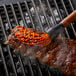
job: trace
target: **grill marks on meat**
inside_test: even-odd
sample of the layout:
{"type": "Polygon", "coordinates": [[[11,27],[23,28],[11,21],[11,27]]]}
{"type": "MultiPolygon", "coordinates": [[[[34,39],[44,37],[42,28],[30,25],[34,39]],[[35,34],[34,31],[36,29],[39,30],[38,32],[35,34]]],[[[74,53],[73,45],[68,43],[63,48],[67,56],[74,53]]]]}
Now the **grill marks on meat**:
{"type": "MultiPolygon", "coordinates": [[[[63,42],[60,41],[62,40],[57,40],[59,44],[54,48],[50,50],[50,49],[48,49],[49,51],[46,52],[48,53],[43,53],[42,51],[40,52],[42,55],[43,56],[39,57],[37,53],[37,57],[39,58],[41,58],[42,61],[50,65],[52,65],[57,66],[69,76],[76,76],[76,40],[66,39],[65,38],[65,43],[63,42]]],[[[48,45],[51,46],[51,44],[48,45]]],[[[52,45],[54,44],[53,42],[52,45]]],[[[47,47],[46,46],[46,48],[47,48],[47,47]]],[[[44,51],[45,51],[45,50],[44,49],[44,51]]],[[[40,54],[39,53],[39,55],[40,55],[40,54]]]]}

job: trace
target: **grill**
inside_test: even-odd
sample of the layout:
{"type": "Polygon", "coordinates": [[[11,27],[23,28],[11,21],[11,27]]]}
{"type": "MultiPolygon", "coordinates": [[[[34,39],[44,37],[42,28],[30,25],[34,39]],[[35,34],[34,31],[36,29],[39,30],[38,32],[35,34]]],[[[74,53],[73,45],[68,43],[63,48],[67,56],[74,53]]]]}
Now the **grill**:
{"type": "MultiPolygon", "coordinates": [[[[59,74],[59,73],[55,71],[55,74],[53,74],[52,69],[59,70],[54,67],[50,67],[47,65],[42,63],[38,60],[33,59],[30,57],[25,57],[21,54],[20,53],[16,54],[13,53],[13,49],[10,45],[6,45],[2,44],[7,40],[8,35],[9,35],[12,28],[19,24],[24,26],[27,27],[36,29],[41,31],[45,31],[49,28],[54,26],[54,25],[58,23],[65,17],[69,14],[76,8],[75,4],[75,0],[72,0],[72,3],[71,0],[18,0],[14,1],[16,0],[10,0],[12,1],[8,0],[7,1],[5,0],[0,0],[0,69],[1,67],[0,72],[0,76],[46,76],[44,75],[48,76],[61,76],[61,72],[60,75],[59,74]]],[[[64,32],[64,36],[72,39],[76,39],[76,21],[72,22],[74,23],[71,23],[69,27],[65,28],[64,32]]]]}

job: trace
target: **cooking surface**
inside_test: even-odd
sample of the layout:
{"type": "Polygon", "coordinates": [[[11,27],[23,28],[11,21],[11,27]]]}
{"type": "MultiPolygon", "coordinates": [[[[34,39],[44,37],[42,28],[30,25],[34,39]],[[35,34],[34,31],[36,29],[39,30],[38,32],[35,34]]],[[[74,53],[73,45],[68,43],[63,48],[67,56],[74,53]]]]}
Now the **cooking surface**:
{"type": "MultiPolygon", "coordinates": [[[[26,64],[24,63],[28,61],[22,61],[20,55],[16,58],[16,55],[12,53],[13,48],[11,46],[7,46],[3,45],[3,42],[7,40],[7,38],[10,33],[11,29],[17,25],[18,24],[22,25],[26,27],[34,28],[38,30],[45,31],[49,28],[58,23],[66,16],[72,12],[74,10],[73,5],[72,5],[70,0],[46,0],[44,1],[38,0],[38,2],[35,0],[35,4],[33,0],[30,0],[30,2],[26,2],[25,0],[25,2],[21,0],[22,1],[18,0],[17,2],[14,0],[10,0],[14,3],[12,3],[9,1],[6,2],[6,0],[0,0],[0,44],[1,42],[0,47],[0,51],[1,55],[0,59],[1,63],[1,66],[4,67],[4,70],[6,74],[5,76],[16,76],[20,73],[19,71],[21,70],[21,76],[25,76],[25,69],[23,64],[26,64]],[[11,65],[9,65],[9,64],[7,60],[9,60],[9,61],[11,65]],[[16,64],[20,64],[21,67],[20,67],[16,64]],[[11,67],[11,71],[9,67],[9,66],[11,67]],[[45,9],[43,7],[44,5],[45,9]],[[6,3],[7,5],[4,4],[6,3]],[[10,3],[12,4],[9,4],[10,3]],[[40,4],[42,5],[39,5],[40,4]]],[[[76,22],[72,23],[68,28],[65,28],[63,36],[74,39],[76,39],[76,22]]],[[[30,64],[32,63],[29,63],[30,69],[30,71],[32,71],[31,68],[32,68],[30,64]]],[[[31,72],[31,76],[33,76],[33,73],[35,72],[31,72]]],[[[42,72],[41,73],[42,75],[42,72]]]]}

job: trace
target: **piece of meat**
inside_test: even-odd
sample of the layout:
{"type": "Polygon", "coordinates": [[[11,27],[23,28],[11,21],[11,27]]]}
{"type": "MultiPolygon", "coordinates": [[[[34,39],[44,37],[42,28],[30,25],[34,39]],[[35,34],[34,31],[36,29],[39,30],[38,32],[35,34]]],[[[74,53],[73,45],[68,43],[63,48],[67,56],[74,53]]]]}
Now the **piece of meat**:
{"type": "MultiPolygon", "coordinates": [[[[50,65],[57,66],[64,72],[66,72],[64,73],[68,76],[76,76],[76,40],[75,40],[64,38],[64,40],[57,40],[55,43],[50,44],[49,45],[51,48],[51,44],[52,46],[54,44],[54,46],[56,42],[60,43],[57,45],[56,46],[56,47],[50,50],[50,48],[49,48],[45,54],[43,51],[39,51],[36,56],[38,57],[36,58],[40,58],[40,60],[50,65]]],[[[48,48],[47,46],[46,48],[48,48]]]]}

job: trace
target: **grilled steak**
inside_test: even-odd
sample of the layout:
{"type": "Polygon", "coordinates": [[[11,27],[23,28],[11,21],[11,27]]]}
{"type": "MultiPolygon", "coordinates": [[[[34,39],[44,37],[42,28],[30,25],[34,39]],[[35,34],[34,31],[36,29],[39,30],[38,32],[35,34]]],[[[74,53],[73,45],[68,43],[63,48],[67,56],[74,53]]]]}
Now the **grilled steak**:
{"type": "Polygon", "coordinates": [[[59,40],[59,39],[55,42],[51,44],[47,45],[51,47],[52,47],[52,45],[56,46],[54,48],[50,48],[46,47],[48,49],[46,53],[45,51],[47,50],[42,51],[38,51],[36,56],[42,60],[44,62],[50,65],[57,66],[64,72],[69,76],[76,76],[76,40],[72,40],[70,39],[64,38],[64,40],[59,40]],[[55,43],[57,42],[60,44],[55,43]]]}

